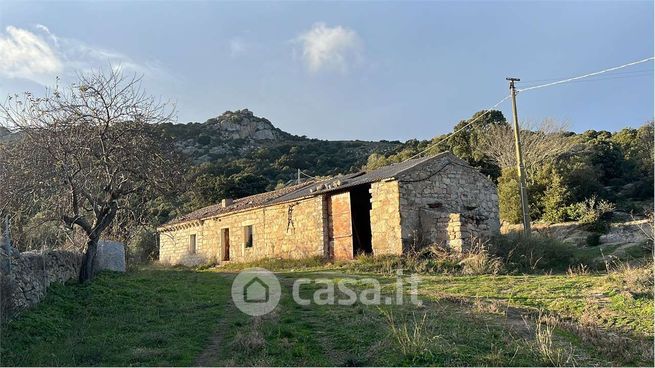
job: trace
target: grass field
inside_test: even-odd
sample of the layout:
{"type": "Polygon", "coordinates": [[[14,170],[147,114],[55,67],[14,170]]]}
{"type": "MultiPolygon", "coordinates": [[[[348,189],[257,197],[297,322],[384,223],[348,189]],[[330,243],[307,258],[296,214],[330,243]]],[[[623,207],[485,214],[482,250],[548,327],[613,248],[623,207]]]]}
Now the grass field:
{"type": "MultiPolygon", "coordinates": [[[[41,304],[4,326],[1,333],[1,365],[266,365],[322,366],[333,365],[647,365],[652,359],[653,298],[628,298],[608,276],[423,276],[418,291],[424,304],[420,306],[317,305],[301,306],[293,302],[290,291],[293,280],[298,277],[339,279],[348,276],[339,271],[300,271],[279,273],[284,292],[281,302],[273,312],[261,317],[249,317],[231,304],[230,290],[233,273],[219,272],[215,269],[203,270],[145,268],[125,274],[104,273],[89,285],[55,285],[41,304]]],[[[388,276],[378,276],[384,292],[393,293],[394,279],[388,276]]],[[[318,286],[300,289],[303,296],[310,296],[318,286]]]]}

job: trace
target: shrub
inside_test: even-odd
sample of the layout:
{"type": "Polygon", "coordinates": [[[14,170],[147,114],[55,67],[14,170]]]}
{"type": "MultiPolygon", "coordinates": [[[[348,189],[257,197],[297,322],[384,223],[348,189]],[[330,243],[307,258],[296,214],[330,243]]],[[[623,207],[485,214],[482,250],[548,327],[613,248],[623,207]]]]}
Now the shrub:
{"type": "Polygon", "coordinates": [[[207,145],[209,145],[211,142],[211,137],[207,135],[203,134],[200,134],[197,139],[197,143],[204,146],[207,145]]]}
{"type": "Polygon", "coordinates": [[[499,210],[499,213],[501,220],[506,221],[512,224],[520,223],[522,219],[521,201],[519,191],[519,184],[517,174],[515,169],[503,169],[501,175],[498,180],[499,210]]]}
{"type": "Polygon", "coordinates": [[[568,196],[568,191],[562,180],[561,176],[555,172],[551,172],[552,177],[551,182],[544,193],[542,200],[544,206],[544,210],[542,219],[548,222],[555,223],[564,221],[566,217],[566,203],[568,196]]]}
{"type": "Polygon", "coordinates": [[[601,234],[597,233],[592,233],[586,237],[586,244],[591,247],[598,246],[600,243],[600,238],[601,234]]]}
{"type": "Polygon", "coordinates": [[[504,263],[508,272],[521,272],[525,273],[537,271],[566,271],[569,265],[578,263],[571,246],[555,239],[545,237],[539,234],[534,234],[529,238],[517,233],[511,233],[497,236],[493,238],[489,247],[489,252],[493,255],[500,258],[504,263]]]}
{"type": "Polygon", "coordinates": [[[571,219],[576,220],[583,224],[593,224],[609,218],[615,209],[615,205],[612,203],[603,199],[598,200],[595,195],[583,201],[572,205],[568,207],[567,212],[568,215],[571,219]]]}

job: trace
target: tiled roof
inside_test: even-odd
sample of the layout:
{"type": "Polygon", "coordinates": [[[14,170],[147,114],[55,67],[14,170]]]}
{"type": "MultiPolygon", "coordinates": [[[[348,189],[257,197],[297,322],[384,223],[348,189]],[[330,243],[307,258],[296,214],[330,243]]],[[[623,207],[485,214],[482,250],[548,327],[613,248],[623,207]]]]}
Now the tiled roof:
{"type": "Polygon", "coordinates": [[[165,224],[165,226],[191,221],[203,219],[223,214],[262,206],[270,203],[277,198],[284,195],[301,189],[312,184],[314,182],[306,182],[298,185],[294,185],[271,191],[236,199],[229,205],[225,207],[220,203],[202,208],[185,215],[176,218],[165,224]]]}
{"type": "Polygon", "coordinates": [[[232,204],[224,207],[221,203],[205,207],[174,219],[163,226],[173,225],[190,221],[199,220],[242,210],[272,205],[302,198],[316,196],[322,194],[341,190],[359,185],[371,183],[395,177],[401,173],[419,164],[448,153],[443,152],[436,155],[413,159],[389,165],[370,171],[363,171],[351,174],[341,175],[318,181],[314,180],[268,192],[258,194],[234,200],[232,204]]]}

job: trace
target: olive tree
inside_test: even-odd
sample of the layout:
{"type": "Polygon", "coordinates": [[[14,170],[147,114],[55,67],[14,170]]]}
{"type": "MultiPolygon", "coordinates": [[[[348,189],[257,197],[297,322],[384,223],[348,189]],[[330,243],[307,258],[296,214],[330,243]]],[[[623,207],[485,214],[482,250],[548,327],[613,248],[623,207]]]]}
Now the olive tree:
{"type": "Polygon", "coordinates": [[[182,172],[179,157],[168,140],[155,125],[172,121],[174,109],[169,103],[161,102],[146,94],[138,76],[126,76],[119,70],[81,74],[77,81],[63,88],[59,86],[49,89],[42,98],[29,93],[11,96],[0,107],[1,125],[15,133],[11,142],[0,145],[0,211],[10,209],[29,212],[28,207],[47,213],[50,218],[70,228],[80,228],[85,236],[84,256],[79,277],[80,283],[91,279],[94,274],[94,263],[99,239],[121,211],[128,211],[130,205],[174,189],[182,172]]]}
{"type": "MultiPolygon", "coordinates": [[[[534,171],[547,162],[572,149],[575,143],[566,130],[566,125],[547,119],[538,124],[523,123],[521,127],[521,140],[525,166],[529,174],[534,174],[534,171]]],[[[496,124],[488,127],[478,141],[478,149],[490,157],[503,169],[514,167],[516,163],[513,128],[507,124],[496,124]]]]}

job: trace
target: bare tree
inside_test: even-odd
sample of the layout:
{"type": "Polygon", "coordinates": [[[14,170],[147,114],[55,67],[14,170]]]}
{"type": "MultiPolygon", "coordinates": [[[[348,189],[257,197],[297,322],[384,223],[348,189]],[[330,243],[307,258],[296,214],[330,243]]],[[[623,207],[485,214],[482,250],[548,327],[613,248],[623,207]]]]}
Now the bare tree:
{"type": "Polygon", "coordinates": [[[43,212],[70,228],[80,227],[86,236],[86,245],[79,279],[81,283],[92,278],[94,273],[93,265],[99,239],[120,211],[126,211],[130,205],[174,188],[183,166],[178,164],[179,158],[173,147],[154,125],[172,121],[173,109],[170,104],[157,101],[145,93],[138,77],[127,77],[119,71],[113,70],[106,73],[98,72],[79,76],[79,81],[63,89],[58,86],[46,93],[45,97],[36,97],[30,93],[11,96],[0,108],[1,124],[15,132],[18,138],[11,143],[0,146],[0,188],[4,189],[0,202],[0,212],[3,208],[24,209],[28,207],[43,212]]]}
{"type": "MultiPolygon", "coordinates": [[[[575,143],[566,132],[566,125],[547,119],[538,124],[523,123],[521,127],[521,139],[526,170],[531,172],[546,161],[554,158],[572,149],[575,143]]],[[[479,142],[482,151],[494,160],[502,168],[512,167],[516,165],[516,160],[513,128],[508,125],[490,125],[479,142]]]]}

